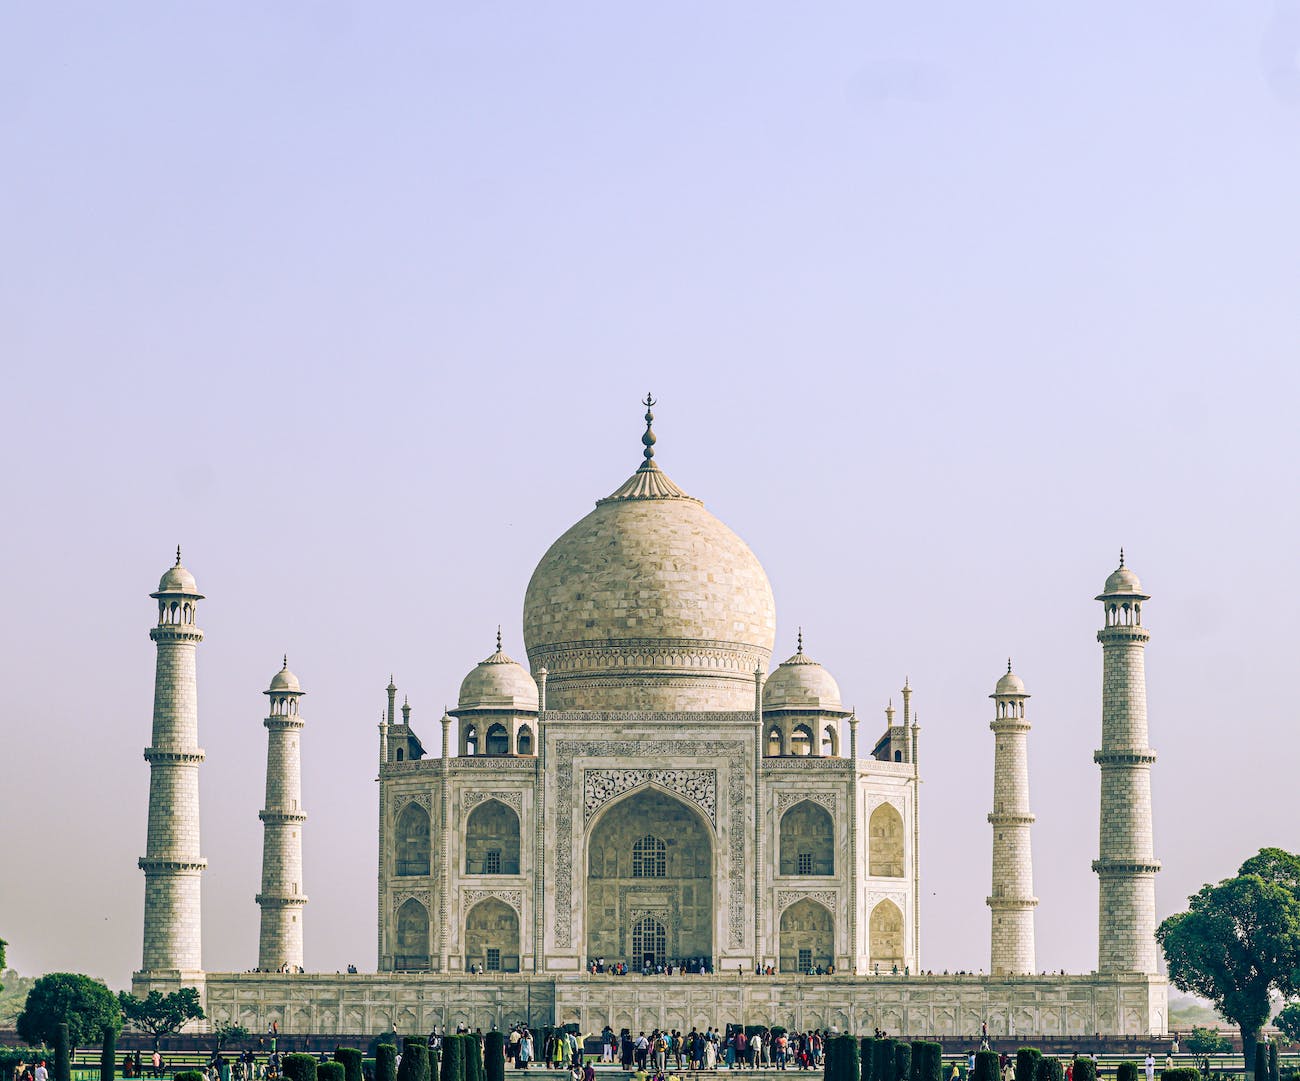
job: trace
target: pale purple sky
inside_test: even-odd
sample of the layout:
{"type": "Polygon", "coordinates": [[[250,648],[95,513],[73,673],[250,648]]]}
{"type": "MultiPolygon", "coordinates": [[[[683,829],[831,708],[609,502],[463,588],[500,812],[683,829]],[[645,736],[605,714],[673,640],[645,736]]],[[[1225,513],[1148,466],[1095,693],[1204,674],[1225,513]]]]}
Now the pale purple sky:
{"type": "Polygon", "coordinates": [[[923,965],[987,968],[993,686],[1010,653],[1029,687],[1039,966],[1086,971],[1095,965],[1100,646],[1098,592],[1122,544],[1150,592],[1148,657],[1161,917],[1265,843],[1300,849],[1295,797],[1300,423],[1300,3],[1179,3],[1133,5],[466,4],[9,5],[0,17],[0,429],[9,513],[0,540],[0,755],[7,788],[0,835],[0,931],[19,970],[83,969],[121,987],[139,962],[153,653],[151,592],[178,541],[205,594],[200,668],[206,967],[225,971],[255,964],[266,687],[285,650],[303,682],[307,965],[374,965],[376,723],[392,670],[429,745],[464,673],[491,650],[497,622],[520,660],[522,592],[545,547],[636,467],[643,393],[658,395],[659,462],[754,547],[775,586],[781,658],[793,651],[796,624],[872,730],[908,675],[923,725],[923,965]]]}

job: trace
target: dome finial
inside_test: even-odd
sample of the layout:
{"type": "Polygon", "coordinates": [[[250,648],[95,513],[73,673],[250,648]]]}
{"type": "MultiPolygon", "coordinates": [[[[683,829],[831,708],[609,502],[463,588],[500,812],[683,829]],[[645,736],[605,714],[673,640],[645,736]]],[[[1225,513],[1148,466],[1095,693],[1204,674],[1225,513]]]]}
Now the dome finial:
{"type": "Polygon", "coordinates": [[[644,447],[643,456],[645,460],[645,465],[650,465],[654,456],[654,446],[656,439],[651,427],[654,417],[651,407],[657,403],[649,392],[642,402],[647,408],[644,418],[646,423],[646,430],[641,439],[644,447]]]}
{"type": "Polygon", "coordinates": [[[287,652],[283,656],[283,670],[287,670],[288,666],[287,665],[287,652]]]}
{"type": "Polygon", "coordinates": [[[1124,550],[1122,546],[1120,549],[1119,561],[1119,565],[1122,569],[1125,565],[1125,561],[1124,550]]]}
{"type": "Polygon", "coordinates": [[[1008,657],[1007,666],[1007,672],[1009,675],[1012,671],[1012,662],[1010,657],[1008,657]]]}
{"type": "Polygon", "coordinates": [[[801,625],[798,629],[797,638],[797,653],[802,655],[803,651],[803,639],[801,625]]]}
{"type": "Polygon", "coordinates": [[[176,551],[176,561],[175,566],[181,566],[181,547],[178,543],[176,551]]]}
{"type": "Polygon", "coordinates": [[[496,648],[497,652],[501,652],[502,648],[502,631],[500,623],[497,628],[496,639],[496,648]]]}

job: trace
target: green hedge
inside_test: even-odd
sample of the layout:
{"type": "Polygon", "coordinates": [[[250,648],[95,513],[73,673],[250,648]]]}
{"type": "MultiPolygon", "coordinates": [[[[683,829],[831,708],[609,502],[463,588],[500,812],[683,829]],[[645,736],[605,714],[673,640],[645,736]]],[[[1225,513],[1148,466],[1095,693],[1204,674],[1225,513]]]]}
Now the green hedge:
{"type": "Polygon", "coordinates": [[[976,1055],[974,1075],[974,1081],[1000,1081],[999,1055],[992,1051],[978,1051],[976,1055]]]}
{"type": "Polygon", "coordinates": [[[362,1063],[363,1059],[362,1053],[359,1049],[339,1046],[334,1050],[333,1061],[341,1064],[344,1068],[345,1074],[345,1081],[363,1081],[364,1076],[362,1063]]]}
{"type": "Polygon", "coordinates": [[[1278,1050],[1276,1040],[1269,1042],[1269,1081],[1280,1081],[1278,1050]]]}
{"type": "Polygon", "coordinates": [[[1023,1047],[1017,1050],[1014,1075],[1015,1081],[1036,1081],[1038,1061],[1043,1057],[1041,1053],[1037,1048],[1023,1047]]]}
{"type": "Polygon", "coordinates": [[[874,1081],[873,1062],[875,1037],[863,1037],[860,1042],[859,1052],[860,1062],[860,1081],[874,1081]]]}
{"type": "Polygon", "coordinates": [[[344,1065],[336,1060],[318,1064],[317,1071],[317,1081],[345,1081],[346,1073],[344,1065]]]}
{"type": "Polygon", "coordinates": [[[1059,1059],[1052,1056],[1041,1056],[1036,1065],[1036,1081],[1064,1081],[1064,1069],[1059,1059]]]}
{"type": "Polygon", "coordinates": [[[910,1043],[900,1040],[894,1042],[894,1054],[895,1058],[894,1075],[896,1081],[911,1081],[912,1064],[911,1057],[912,1053],[910,1043]]]}
{"type": "Polygon", "coordinates": [[[105,1025],[101,1031],[100,1081],[114,1081],[116,1070],[116,1032],[111,1026],[105,1025]]]}
{"type": "Polygon", "coordinates": [[[505,1040],[503,1034],[495,1029],[488,1032],[484,1038],[484,1060],[486,1081],[504,1081],[505,1070],[504,1053],[505,1040]]]}
{"type": "Polygon", "coordinates": [[[68,1024],[62,1023],[56,1026],[55,1053],[51,1075],[55,1081],[71,1081],[70,1045],[68,1024]]]}
{"type": "Polygon", "coordinates": [[[1073,1081],[1097,1081],[1097,1073],[1096,1064],[1088,1057],[1081,1057],[1074,1061],[1073,1081]]]}
{"type": "Polygon", "coordinates": [[[375,1061],[375,1081],[396,1081],[396,1045],[388,1043],[381,1043],[376,1046],[375,1061]]]}
{"type": "Polygon", "coordinates": [[[443,1042],[439,1081],[466,1081],[464,1063],[464,1048],[461,1038],[456,1035],[448,1035],[443,1037],[443,1042]]]}
{"type": "Polygon", "coordinates": [[[919,1041],[912,1044],[912,1081],[942,1081],[942,1045],[938,1043],[919,1041]]]}
{"type": "Polygon", "coordinates": [[[861,1069],[858,1044],[855,1038],[849,1035],[840,1035],[827,1039],[824,1046],[825,1060],[824,1081],[860,1081],[861,1069]]]}
{"type": "Polygon", "coordinates": [[[1200,1072],[1194,1068],[1182,1067],[1168,1069],[1162,1070],[1160,1076],[1162,1081],[1200,1081],[1200,1072]]]}
{"type": "Polygon", "coordinates": [[[1268,1074],[1268,1045],[1262,1042],[1257,1042],[1255,1048],[1255,1052],[1254,1075],[1255,1081],[1266,1081],[1268,1074]]]}
{"type": "Polygon", "coordinates": [[[185,1070],[175,1073],[174,1081],[206,1081],[205,1075],[200,1070],[185,1070]]]}
{"type": "Polygon", "coordinates": [[[397,1072],[397,1081],[430,1081],[430,1073],[427,1043],[423,1040],[413,1037],[404,1038],[403,1050],[397,1072]]]}
{"type": "Polygon", "coordinates": [[[1116,1081],[1137,1081],[1138,1075],[1138,1068],[1136,1064],[1132,1062],[1123,1062],[1118,1065],[1116,1072],[1116,1081]]]}
{"type": "Polygon", "coordinates": [[[376,1060],[373,1058],[367,1058],[363,1057],[361,1060],[361,1068],[363,1081],[376,1081],[376,1060]]]}
{"type": "Polygon", "coordinates": [[[894,1071],[895,1061],[894,1040],[886,1038],[875,1041],[873,1048],[873,1081],[896,1081],[894,1071]]]}
{"type": "Polygon", "coordinates": [[[316,1081],[317,1075],[317,1060],[313,1055],[296,1053],[284,1055],[282,1061],[281,1072],[285,1081],[316,1081]]]}

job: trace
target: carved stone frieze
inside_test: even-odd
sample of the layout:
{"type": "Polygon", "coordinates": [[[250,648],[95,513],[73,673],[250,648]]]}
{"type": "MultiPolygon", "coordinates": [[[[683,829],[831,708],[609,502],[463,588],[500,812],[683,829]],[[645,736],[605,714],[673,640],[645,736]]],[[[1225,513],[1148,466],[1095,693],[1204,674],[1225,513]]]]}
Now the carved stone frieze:
{"type": "Polygon", "coordinates": [[[777,813],[779,818],[793,805],[806,800],[816,803],[827,809],[834,818],[837,812],[837,798],[835,792],[803,791],[779,791],[777,795],[777,813]]]}
{"type": "Polygon", "coordinates": [[[824,906],[833,913],[836,911],[837,899],[837,893],[833,890],[815,890],[781,889],[777,891],[776,901],[777,916],[792,904],[804,899],[810,899],[824,906]]]}
{"type": "Polygon", "coordinates": [[[867,808],[868,814],[873,811],[882,804],[889,804],[902,815],[904,812],[904,808],[900,799],[893,795],[877,792],[868,793],[867,808]]]}
{"type": "Polygon", "coordinates": [[[522,891],[517,889],[466,889],[461,891],[461,901],[462,915],[468,914],[469,910],[482,901],[490,899],[496,899],[511,907],[522,920],[522,891]]]}
{"type": "Polygon", "coordinates": [[[466,813],[486,800],[495,799],[512,808],[518,815],[522,816],[522,808],[523,794],[519,791],[500,791],[488,789],[480,789],[462,793],[461,798],[462,809],[466,813]]]}
{"type": "Polygon", "coordinates": [[[431,900],[431,891],[427,889],[416,889],[414,890],[398,890],[393,895],[392,912],[393,910],[395,920],[397,912],[406,901],[414,899],[425,907],[426,911],[430,910],[431,900]]]}
{"type": "Polygon", "coordinates": [[[601,768],[584,770],[583,796],[584,800],[583,817],[584,823],[588,822],[596,811],[612,798],[645,784],[654,784],[684,797],[700,807],[713,825],[717,827],[717,795],[716,791],[717,771],[712,769],[701,769],[601,768]]]}

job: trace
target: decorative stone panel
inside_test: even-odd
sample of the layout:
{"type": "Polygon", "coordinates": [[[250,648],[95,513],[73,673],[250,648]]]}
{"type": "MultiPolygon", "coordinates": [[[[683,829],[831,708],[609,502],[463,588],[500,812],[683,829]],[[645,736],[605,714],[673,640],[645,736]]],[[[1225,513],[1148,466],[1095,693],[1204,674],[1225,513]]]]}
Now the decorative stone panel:
{"type": "Polygon", "coordinates": [[[522,921],[522,891],[517,889],[466,889],[461,891],[461,899],[462,915],[466,914],[469,910],[482,901],[490,899],[499,900],[513,909],[522,921]]]}
{"type": "Polygon", "coordinates": [[[463,793],[461,797],[462,809],[466,814],[475,807],[486,800],[495,799],[510,807],[522,818],[522,792],[514,791],[474,790],[463,793]]]}
{"type": "Polygon", "coordinates": [[[801,900],[810,899],[824,906],[833,913],[836,911],[837,899],[837,893],[833,890],[810,890],[782,889],[777,891],[776,900],[777,917],[789,906],[801,900]]]}
{"type": "Polygon", "coordinates": [[[837,801],[835,792],[799,791],[793,792],[783,791],[777,793],[777,815],[778,819],[792,806],[805,800],[813,802],[822,806],[830,812],[833,818],[837,817],[837,801]]]}
{"type": "Polygon", "coordinates": [[[657,785],[689,800],[701,809],[716,830],[717,824],[717,798],[716,791],[717,771],[712,769],[602,769],[584,770],[584,800],[583,819],[585,825],[600,807],[617,796],[648,783],[657,785]]]}

